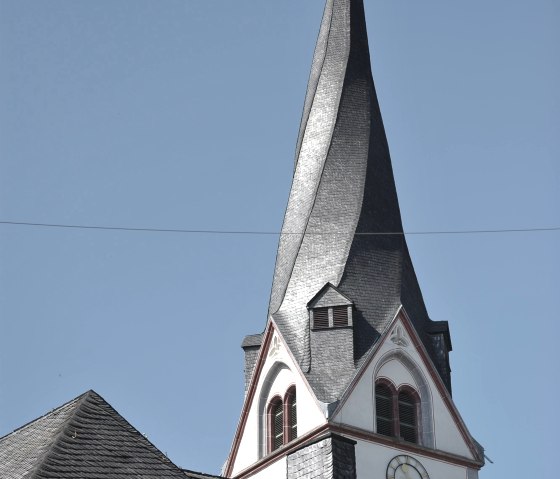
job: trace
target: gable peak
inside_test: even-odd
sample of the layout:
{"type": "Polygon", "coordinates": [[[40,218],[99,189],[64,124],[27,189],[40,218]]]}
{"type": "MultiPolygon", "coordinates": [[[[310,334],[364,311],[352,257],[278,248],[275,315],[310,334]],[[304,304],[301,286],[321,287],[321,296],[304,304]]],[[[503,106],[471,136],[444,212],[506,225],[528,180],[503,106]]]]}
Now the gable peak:
{"type": "Polygon", "coordinates": [[[307,304],[307,309],[340,306],[349,306],[353,305],[353,302],[337,288],[328,281],[307,304]]]}

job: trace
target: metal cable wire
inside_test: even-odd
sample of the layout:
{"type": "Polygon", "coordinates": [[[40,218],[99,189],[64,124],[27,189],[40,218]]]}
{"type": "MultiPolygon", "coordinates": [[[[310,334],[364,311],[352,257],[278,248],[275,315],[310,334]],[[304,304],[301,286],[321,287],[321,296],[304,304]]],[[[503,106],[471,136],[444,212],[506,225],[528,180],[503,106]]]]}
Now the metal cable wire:
{"type": "MultiPolygon", "coordinates": [[[[246,230],[218,230],[158,228],[136,227],[125,227],[90,225],[62,224],[9,221],[0,221],[0,224],[7,225],[51,228],[74,229],[140,232],[169,233],[194,234],[231,235],[268,235],[295,234],[295,235],[304,234],[301,232],[289,232],[246,230]]],[[[552,227],[528,228],[494,229],[466,230],[446,230],[424,231],[392,232],[355,232],[356,235],[370,236],[377,235],[431,235],[488,234],[520,233],[531,232],[543,232],[560,231],[560,226],[552,227]]],[[[338,233],[332,232],[306,232],[306,234],[318,235],[338,233]]]]}

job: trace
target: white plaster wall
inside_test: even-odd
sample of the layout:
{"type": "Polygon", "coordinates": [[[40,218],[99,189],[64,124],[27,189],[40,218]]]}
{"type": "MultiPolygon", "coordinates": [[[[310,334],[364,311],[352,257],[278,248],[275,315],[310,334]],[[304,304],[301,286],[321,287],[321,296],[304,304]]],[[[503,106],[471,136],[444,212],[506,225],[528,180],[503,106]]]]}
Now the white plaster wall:
{"type": "Polygon", "coordinates": [[[283,397],[289,387],[294,384],[296,385],[297,405],[298,437],[325,423],[326,419],[317,401],[308,389],[307,384],[278,335],[276,340],[271,342],[271,351],[265,351],[266,359],[259,377],[254,397],[248,413],[246,424],[234,463],[232,474],[234,475],[258,461],[262,456],[262,446],[261,441],[267,437],[264,428],[266,421],[259,425],[259,415],[266,412],[266,404],[276,395],[283,397]],[[270,384],[270,390],[266,395],[266,401],[261,401],[261,394],[270,384]],[[264,403],[265,412],[259,411],[259,403],[264,403]],[[259,434],[259,427],[263,428],[259,434]]]}
{"type": "Polygon", "coordinates": [[[252,479],[286,479],[287,475],[287,457],[283,456],[277,461],[273,463],[266,468],[251,476],[252,479]]]}
{"type": "Polygon", "coordinates": [[[405,384],[413,386],[419,393],[423,400],[430,400],[432,404],[431,417],[422,417],[422,424],[423,430],[427,431],[431,439],[425,445],[433,444],[437,449],[468,458],[473,459],[472,454],[428,371],[428,367],[414,347],[410,338],[406,335],[407,347],[398,346],[386,338],[377,351],[375,355],[339,412],[332,418],[333,422],[352,426],[369,431],[375,432],[374,385],[376,377],[387,377],[398,387],[405,384]],[[404,352],[412,362],[417,374],[421,373],[427,386],[427,390],[421,390],[409,368],[402,363],[399,359],[391,356],[396,351],[404,352]]]}
{"type": "Polygon", "coordinates": [[[464,456],[472,457],[472,455],[467,447],[463,438],[458,430],[452,417],[447,407],[439,395],[434,395],[434,417],[438,419],[435,422],[435,430],[436,448],[459,455],[464,456]]]}
{"type": "Polygon", "coordinates": [[[370,372],[368,368],[364,375],[356,385],[353,391],[342,408],[331,420],[334,423],[344,424],[360,428],[369,431],[374,432],[374,424],[375,418],[373,406],[374,401],[371,377],[373,373],[370,372]]]}
{"type": "Polygon", "coordinates": [[[392,359],[383,365],[377,374],[377,378],[383,377],[392,381],[394,385],[398,388],[403,385],[409,385],[418,391],[419,387],[409,370],[405,366],[403,363],[396,359],[392,359]]]}
{"type": "Polygon", "coordinates": [[[388,463],[396,456],[405,454],[413,457],[421,463],[429,474],[430,479],[467,479],[467,469],[464,467],[437,460],[416,454],[404,453],[398,449],[359,440],[355,447],[356,457],[357,479],[375,479],[373,478],[385,479],[388,463]]]}

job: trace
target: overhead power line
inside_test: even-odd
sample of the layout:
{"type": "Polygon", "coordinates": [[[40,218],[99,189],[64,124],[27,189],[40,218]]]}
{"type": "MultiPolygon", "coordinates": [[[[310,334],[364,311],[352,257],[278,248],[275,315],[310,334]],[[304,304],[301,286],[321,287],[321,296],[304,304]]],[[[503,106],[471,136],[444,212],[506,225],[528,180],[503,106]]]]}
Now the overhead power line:
{"type": "MultiPolygon", "coordinates": [[[[182,229],[135,227],[124,227],[92,225],[64,224],[42,223],[7,221],[0,221],[0,224],[18,226],[70,229],[118,231],[162,233],[199,234],[224,235],[270,235],[291,234],[298,235],[302,232],[286,232],[250,230],[228,230],[182,229]]],[[[356,235],[371,236],[406,235],[440,235],[493,234],[560,231],[560,226],[553,227],[529,228],[493,229],[467,230],[444,230],[422,231],[394,232],[357,232],[356,235]]],[[[324,235],[325,234],[338,234],[335,232],[306,232],[306,234],[324,235]]]]}

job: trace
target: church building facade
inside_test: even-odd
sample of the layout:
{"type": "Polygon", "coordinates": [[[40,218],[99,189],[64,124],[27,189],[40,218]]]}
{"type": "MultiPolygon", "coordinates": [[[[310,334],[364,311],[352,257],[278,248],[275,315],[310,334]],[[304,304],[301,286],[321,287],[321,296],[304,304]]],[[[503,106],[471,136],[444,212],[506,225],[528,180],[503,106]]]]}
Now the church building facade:
{"type": "MultiPolygon", "coordinates": [[[[363,0],[327,0],[311,68],[297,144],[293,180],[279,243],[265,332],[245,337],[242,344],[245,354],[245,399],[230,451],[220,477],[244,479],[476,479],[485,459],[482,447],[473,439],[452,400],[449,354],[452,348],[448,322],[430,320],[409,254],[403,230],[389,150],[372,77],[363,0]]],[[[55,478],[89,479],[106,478],[217,478],[177,467],[92,390],[0,439],[0,476],[12,479],[55,478]]]]}
{"type": "Polygon", "coordinates": [[[484,462],[483,450],[470,434],[452,400],[449,355],[451,341],[447,322],[430,320],[411,261],[403,231],[388,146],[372,77],[363,0],[327,0],[313,60],[297,144],[293,180],[278,248],[267,323],[263,334],[249,336],[244,339],[246,392],[239,423],[223,473],[232,478],[276,478],[475,479],[484,462]]]}

